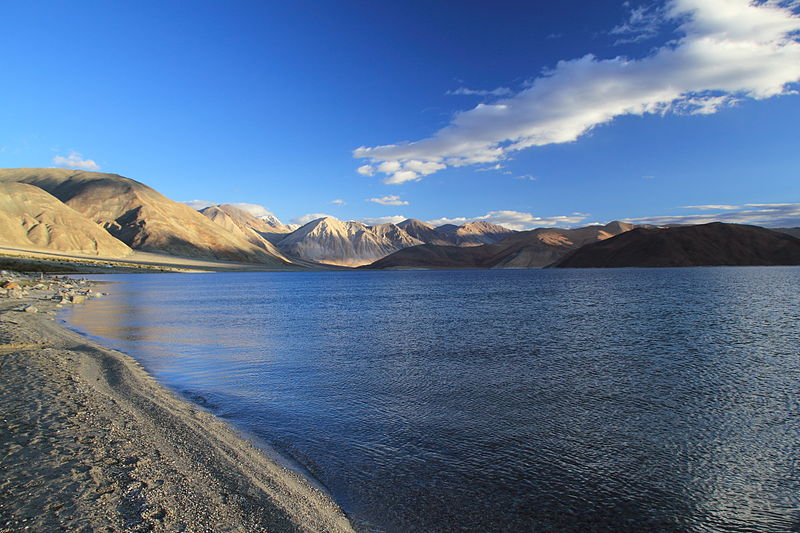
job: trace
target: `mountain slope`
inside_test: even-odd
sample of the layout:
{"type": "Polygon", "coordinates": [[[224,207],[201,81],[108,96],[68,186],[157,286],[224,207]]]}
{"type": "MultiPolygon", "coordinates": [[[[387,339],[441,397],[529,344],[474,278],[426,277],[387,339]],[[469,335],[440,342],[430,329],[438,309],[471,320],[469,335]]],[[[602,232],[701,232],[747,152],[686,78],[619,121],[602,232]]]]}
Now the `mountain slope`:
{"type": "Polygon", "coordinates": [[[586,245],[563,259],[553,266],[564,268],[655,267],[785,265],[800,265],[800,239],[756,226],[717,223],[656,229],[638,228],[605,241],[586,245]]]}
{"type": "Polygon", "coordinates": [[[0,245],[26,249],[44,249],[52,251],[93,255],[112,258],[128,256],[132,250],[123,243],[110,235],[101,227],[40,188],[25,183],[9,182],[0,182],[0,245]]]}
{"type": "Polygon", "coordinates": [[[227,231],[186,205],[169,199],[144,184],[119,175],[51,168],[31,169],[0,169],[0,182],[22,182],[41,188],[82,214],[105,228],[110,234],[134,249],[184,256],[280,265],[286,265],[285,260],[227,231]]]}
{"type": "Polygon", "coordinates": [[[773,231],[774,231],[790,235],[797,238],[800,238],[800,227],[797,227],[793,228],[769,228],[773,231]]]}
{"type": "Polygon", "coordinates": [[[564,256],[572,250],[587,243],[608,238],[633,227],[629,224],[613,222],[604,226],[591,226],[575,229],[549,229],[545,228],[521,232],[513,233],[498,243],[466,247],[432,245],[418,246],[400,250],[366,267],[379,269],[392,268],[540,268],[551,264],[564,256]]]}
{"type": "Polygon", "coordinates": [[[423,243],[429,244],[446,245],[450,245],[454,244],[453,242],[431,225],[416,219],[408,219],[396,224],[412,237],[423,243]]]}
{"type": "Polygon", "coordinates": [[[371,228],[360,222],[344,222],[332,217],[325,217],[310,222],[288,235],[278,243],[278,247],[288,255],[322,263],[345,266],[357,266],[370,263],[416,241],[401,229],[393,225],[382,225],[371,228]]]}
{"type": "Polygon", "coordinates": [[[494,244],[511,235],[515,232],[502,226],[483,221],[467,222],[461,226],[449,225],[445,225],[437,228],[438,232],[444,235],[447,240],[451,243],[458,246],[479,246],[485,244],[494,244]]]}
{"type": "Polygon", "coordinates": [[[596,225],[573,229],[549,228],[541,228],[512,235],[501,241],[502,249],[493,262],[493,268],[539,268],[547,266],[555,262],[574,249],[582,247],[586,244],[604,240],[633,229],[632,224],[615,221],[603,226],[596,225]]]}
{"type": "Polygon", "coordinates": [[[369,231],[387,240],[396,248],[408,247],[422,244],[424,242],[413,237],[397,225],[389,223],[382,224],[373,226],[368,226],[369,231]]]}
{"type": "Polygon", "coordinates": [[[263,249],[272,255],[290,261],[272,243],[266,236],[274,233],[275,227],[266,221],[230,204],[223,204],[215,206],[210,206],[199,211],[202,214],[231,233],[263,249]]]}

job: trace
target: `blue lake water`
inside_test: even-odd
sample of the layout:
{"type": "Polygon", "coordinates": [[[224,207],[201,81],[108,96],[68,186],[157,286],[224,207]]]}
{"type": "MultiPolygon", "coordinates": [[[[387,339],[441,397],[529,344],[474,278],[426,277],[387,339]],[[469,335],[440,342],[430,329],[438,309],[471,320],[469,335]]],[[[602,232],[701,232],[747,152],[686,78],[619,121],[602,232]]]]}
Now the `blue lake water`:
{"type": "Polygon", "coordinates": [[[800,531],[800,267],[662,269],[267,273],[109,276],[111,294],[64,313],[69,325],[137,358],[161,382],[195,400],[304,465],[326,487],[361,531],[800,531]]]}

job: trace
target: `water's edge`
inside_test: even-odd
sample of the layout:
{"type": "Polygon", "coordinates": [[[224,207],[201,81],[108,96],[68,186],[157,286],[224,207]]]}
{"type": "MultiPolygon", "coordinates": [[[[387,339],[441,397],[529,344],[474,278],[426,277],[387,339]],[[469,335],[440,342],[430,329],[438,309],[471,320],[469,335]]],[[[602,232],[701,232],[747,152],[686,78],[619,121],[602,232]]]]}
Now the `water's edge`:
{"type": "MultiPolygon", "coordinates": [[[[56,318],[61,326],[80,335],[104,348],[122,353],[137,362],[152,379],[164,389],[172,393],[180,400],[193,406],[197,409],[210,414],[227,425],[236,435],[263,453],[269,460],[301,477],[339,506],[348,518],[352,519],[348,511],[340,502],[336,501],[332,492],[322,481],[313,475],[309,468],[287,451],[278,450],[275,446],[244,427],[234,419],[221,415],[221,409],[210,406],[206,398],[187,389],[180,389],[171,386],[155,375],[147,366],[145,361],[134,354],[114,347],[108,339],[92,335],[80,329],[70,322],[70,315],[73,311],[73,307],[65,307],[57,313],[56,318]]],[[[115,284],[122,284],[126,282],[107,282],[109,287],[115,284]]],[[[92,305],[90,300],[82,305],[92,305]]],[[[153,275],[145,273],[140,275],[153,275]]]]}

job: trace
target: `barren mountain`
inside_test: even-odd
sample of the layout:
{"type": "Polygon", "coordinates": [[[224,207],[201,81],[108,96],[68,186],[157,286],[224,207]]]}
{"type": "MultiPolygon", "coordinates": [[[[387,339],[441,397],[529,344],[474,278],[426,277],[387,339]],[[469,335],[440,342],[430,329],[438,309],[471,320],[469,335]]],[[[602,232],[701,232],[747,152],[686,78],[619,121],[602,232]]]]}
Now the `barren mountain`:
{"type": "Polygon", "coordinates": [[[590,243],[604,240],[633,229],[633,224],[615,221],[603,226],[594,225],[575,229],[543,228],[522,232],[512,235],[501,241],[502,251],[493,259],[497,260],[492,266],[496,268],[539,268],[547,266],[560,259],[572,250],[590,243]]]}
{"type": "Polygon", "coordinates": [[[276,257],[289,261],[272,243],[266,236],[274,234],[276,227],[266,221],[230,204],[223,204],[202,209],[200,213],[233,234],[263,249],[276,257]]]}
{"type": "Polygon", "coordinates": [[[604,241],[586,245],[567,256],[553,266],[565,268],[652,267],[781,265],[800,265],[800,239],[784,234],[756,226],[729,224],[716,222],[702,225],[665,228],[638,228],[604,241]]]}
{"type": "Polygon", "coordinates": [[[113,174],[50,168],[30,169],[0,169],[0,182],[22,182],[41,188],[103,227],[113,236],[135,249],[168,253],[173,255],[283,265],[286,261],[240,237],[232,234],[186,205],[169,199],[142,183],[113,174]]]}
{"type": "Polygon", "coordinates": [[[396,224],[412,237],[423,243],[441,245],[452,245],[454,243],[432,225],[416,219],[408,219],[396,224]]]}
{"type": "Polygon", "coordinates": [[[357,266],[370,263],[395,251],[415,241],[401,229],[392,225],[375,226],[376,231],[360,222],[344,222],[332,217],[326,217],[312,221],[291,233],[278,243],[278,247],[289,255],[316,262],[346,266],[357,266]]]}
{"type": "Polygon", "coordinates": [[[88,254],[111,258],[125,257],[131,253],[131,249],[125,244],[111,236],[101,227],[40,188],[25,183],[9,182],[0,182],[0,245],[24,249],[37,249],[69,253],[88,254]]]}
{"type": "Polygon", "coordinates": [[[397,225],[389,223],[379,225],[371,226],[367,227],[371,232],[389,241],[394,247],[401,248],[422,244],[424,242],[413,237],[397,225]]]}
{"type": "Polygon", "coordinates": [[[604,226],[591,226],[575,229],[555,229],[545,228],[514,233],[497,243],[478,246],[464,247],[432,245],[417,246],[400,250],[364,268],[539,268],[547,266],[563,257],[572,250],[587,243],[605,239],[633,228],[631,224],[613,222],[604,226]]]}
{"type": "Polygon", "coordinates": [[[515,232],[502,226],[483,221],[467,222],[460,226],[449,224],[437,228],[438,233],[443,234],[446,240],[455,245],[460,246],[479,246],[485,244],[493,244],[498,242],[507,237],[515,232]]]}

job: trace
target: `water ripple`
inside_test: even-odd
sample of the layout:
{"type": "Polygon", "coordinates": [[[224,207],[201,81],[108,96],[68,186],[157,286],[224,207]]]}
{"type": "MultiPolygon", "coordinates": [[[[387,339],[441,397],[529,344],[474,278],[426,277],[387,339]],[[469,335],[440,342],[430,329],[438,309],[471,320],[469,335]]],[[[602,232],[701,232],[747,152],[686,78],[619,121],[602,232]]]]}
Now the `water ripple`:
{"type": "Polygon", "coordinates": [[[328,487],[363,531],[407,532],[494,531],[800,531],[800,268],[786,267],[551,271],[357,272],[123,276],[113,295],[70,311],[70,324],[136,356],[157,378],[290,454],[328,487]]]}

